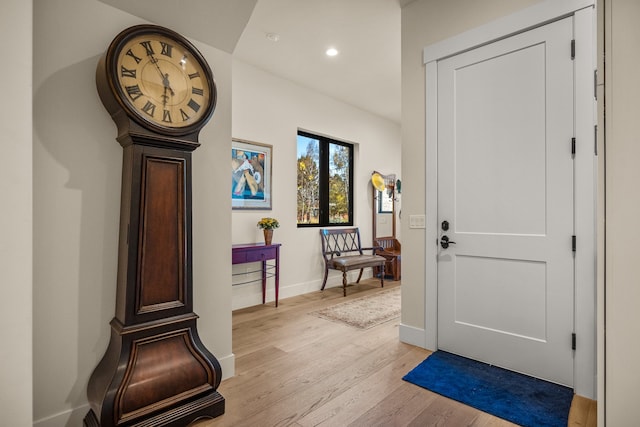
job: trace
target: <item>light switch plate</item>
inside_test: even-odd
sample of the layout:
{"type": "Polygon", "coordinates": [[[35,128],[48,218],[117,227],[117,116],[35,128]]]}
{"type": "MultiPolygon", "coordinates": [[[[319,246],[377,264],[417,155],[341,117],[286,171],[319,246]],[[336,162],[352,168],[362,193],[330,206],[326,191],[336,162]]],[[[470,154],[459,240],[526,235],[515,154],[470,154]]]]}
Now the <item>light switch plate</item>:
{"type": "Polygon", "coordinates": [[[412,229],[424,229],[426,223],[425,219],[425,215],[410,215],[409,218],[409,228],[412,229]]]}

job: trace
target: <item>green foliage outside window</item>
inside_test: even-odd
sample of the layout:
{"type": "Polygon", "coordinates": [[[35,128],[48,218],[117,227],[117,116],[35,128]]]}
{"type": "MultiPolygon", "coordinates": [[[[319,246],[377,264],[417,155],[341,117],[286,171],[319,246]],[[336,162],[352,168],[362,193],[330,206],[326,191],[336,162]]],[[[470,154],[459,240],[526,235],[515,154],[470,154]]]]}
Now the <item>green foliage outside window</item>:
{"type": "Polygon", "coordinates": [[[348,225],[352,224],[352,191],[351,184],[352,178],[353,146],[324,137],[317,136],[299,131],[297,149],[298,153],[297,162],[297,222],[299,226],[323,226],[339,224],[348,225]]]}

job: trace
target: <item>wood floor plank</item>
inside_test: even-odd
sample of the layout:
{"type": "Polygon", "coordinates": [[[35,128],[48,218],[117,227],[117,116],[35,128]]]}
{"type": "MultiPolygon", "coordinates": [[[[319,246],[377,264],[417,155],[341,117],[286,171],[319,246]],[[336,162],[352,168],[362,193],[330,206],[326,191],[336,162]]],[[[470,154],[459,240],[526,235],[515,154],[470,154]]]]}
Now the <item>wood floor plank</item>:
{"type": "Polygon", "coordinates": [[[363,379],[338,396],[299,420],[298,423],[306,427],[317,426],[346,426],[371,409],[372,405],[377,406],[387,398],[387,394],[380,394],[379,389],[393,389],[402,381],[401,377],[423,360],[430,352],[406,345],[409,348],[407,352],[394,360],[375,374],[363,379]]]}
{"type": "MultiPolygon", "coordinates": [[[[403,381],[402,377],[428,356],[429,351],[402,343],[398,340],[399,318],[363,331],[308,314],[332,305],[380,292],[379,281],[370,279],[357,286],[349,287],[347,298],[343,297],[341,287],[280,300],[278,308],[269,304],[233,311],[233,350],[236,357],[236,376],[223,381],[218,390],[226,400],[226,414],[212,420],[198,420],[192,427],[256,427],[288,426],[299,427],[324,426],[329,427],[358,426],[440,426],[507,427],[513,424],[403,381]]],[[[595,401],[577,397],[572,405],[569,427],[596,426],[595,401]]],[[[400,282],[387,281],[384,290],[400,286],[400,282]]]]}
{"type": "Polygon", "coordinates": [[[373,407],[349,426],[404,426],[415,425],[430,426],[437,425],[468,426],[477,415],[477,411],[463,405],[448,404],[443,404],[441,397],[408,383],[400,385],[389,394],[384,404],[373,407]],[[428,420],[430,423],[421,423],[428,420]],[[428,418],[423,415],[428,414],[428,418]]]}
{"type": "Polygon", "coordinates": [[[414,427],[423,426],[461,426],[484,427],[515,427],[515,424],[467,406],[463,404],[441,396],[438,396],[435,400],[422,411],[408,426],[414,427]]]}
{"type": "Polygon", "coordinates": [[[597,402],[594,400],[588,399],[584,397],[576,395],[573,399],[569,417],[570,423],[569,421],[568,427],[597,427],[597,402]]]}
{"type": "MultiPolygon", "coordinates": [[[[337,374],[337,381],[342,382],[342,387],[347,387],[356,379],[363,376],[369,376],[398,356],[401,352],[394,346],[382,345],[375,351],[371,351],[357,338],[350,340],[346,338],[327,345],[312,344],[315,350],[311,352],[319,358],[311,364],[304,355],[309,353],[309,349],[304,349],[293,362],[287,358],[262,367],[258,370],[247,371],[246,379],[250,381],[255,376],[265,381],[255,385],[243,395],[243,400],[256,412],[267,406],[277,405],[280,400],[295,397],[295,407],[301,406],[300,396],[309,393],[309,388],[315,391],[317,383],[323,384],[330,391],[337,387],[326,380],[327,377],[331,378],[337,374]],[[349,372],[346,376],[343,371],[349,372]],[[282,372],[287,367],[287,372],[282,372]]],[[[397,334],[387,333],[389,342],[397,339],[397,334]]],[[[245,416],[250,419],[249,414],[245,412],[245,416]]]]}
{"type": "Polygon", "coordinates": [[[329,402],[336,399],[342,400],[342,395],[364,379],[375,376],[386,366],[394,360],[400,357],[410,349],[398,347],[391,349],[387,346],[363,356],[346,365],[342,368],[334,367],[326,371],[327,375],[316,381],[305,383],[303,387],[279,397],[269,408],[269,418],[265,418],[265,413],[255,414],[245,420],[248,425],[259,425],[262,421],[268,425],[287,425],[293,422],[300,423],[300,419],[319,408],[323,407],[329,402]]]}

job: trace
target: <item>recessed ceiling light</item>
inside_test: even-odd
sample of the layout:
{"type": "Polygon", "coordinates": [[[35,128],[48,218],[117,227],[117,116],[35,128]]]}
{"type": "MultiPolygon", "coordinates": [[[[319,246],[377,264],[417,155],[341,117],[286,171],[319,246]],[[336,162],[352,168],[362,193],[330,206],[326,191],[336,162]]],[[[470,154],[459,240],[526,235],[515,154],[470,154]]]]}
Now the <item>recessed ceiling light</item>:
{"type": "Polygon", "coordinates": [[[280,38],[280,35],[276,33],[266,33],[265,37],[270,41],[274,42],[278,42],[280,38]]]}
{"type": "Polygon", "coordinates": [[[338,55],[338,50],[332,47],[326,50],[326,55],[332,57],[338,55]]]}

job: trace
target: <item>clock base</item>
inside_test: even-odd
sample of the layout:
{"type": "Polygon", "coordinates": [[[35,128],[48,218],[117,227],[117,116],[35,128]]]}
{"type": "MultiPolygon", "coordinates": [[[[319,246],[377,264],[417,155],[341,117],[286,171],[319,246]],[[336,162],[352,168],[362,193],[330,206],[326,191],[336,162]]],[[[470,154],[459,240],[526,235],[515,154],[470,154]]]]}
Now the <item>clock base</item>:
{"type": "MultiPolygon", "coordinates": [[[[215,418],[225,413],[225,402],[223,397],[218,392],[214,392],[209,395],[201,398],[193,402],[183,405],[172,410],[137,422],[133,424],[119,424],[135,427],[149,427],[153,426],[172,427],[183,427],[197,420],[205,418],[215,418]]],[[[83,427],[101,427],[101,426],[93,410],[89,410],[83,421],[83,427]]]]}
{"type": "Polygon", "coordinates": [[[111,322],[111,339],[106,353],[89,380],[88,395],[91,408],[84,421],[84,427],[95,427],[136,426],[140,427],[163,426],[183,427],[200,418],[212,418],[223,414],[225,410],[225,400],[216,390],[221,378],[221,368],[215,357],[206,350],[199,338],[196,329],[196,314],[188,314],[126,327],[115,318],[111,322]]]}

